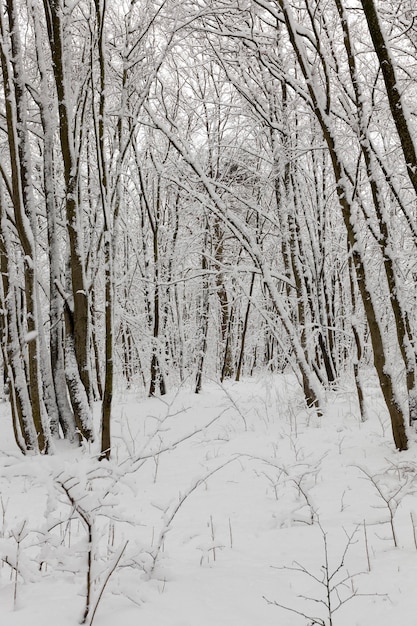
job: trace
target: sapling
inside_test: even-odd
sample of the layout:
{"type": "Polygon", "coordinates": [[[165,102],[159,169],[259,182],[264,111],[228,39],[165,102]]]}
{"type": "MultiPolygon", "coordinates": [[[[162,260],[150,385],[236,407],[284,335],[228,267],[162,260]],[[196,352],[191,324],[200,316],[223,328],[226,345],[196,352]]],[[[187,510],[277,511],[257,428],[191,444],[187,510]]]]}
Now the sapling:
{"type": "Polygon", "coordinates": [[[226,396],[237,413],[241,418],[244,425],[244,429],[246,433],[248,430],[248,426],[245,414],[243,412],[238,405],[232,396],[223,384],[217,381],[212,381],[214,382],[218,385],[226,396]]]}
{"type": "Polygon", "coordinates": [[[269,408],[268,404],[264,398],[259,397],[258,399],[257,397],[257,404],[262,404],[263,406],[263,410],[262,414],[256,407],[254,410],[255,414],[258,416],[259,420],[264,422],[266,428],[268,428],[268,426],[272,421],[269,412],[269,408]]]}
{"type": "Polygon", "coordinates": [[[296,438],[294,439],[293,435],[289,433],[288,437],[290,444],[290,446],[294,454],[295,462],[299,462],[304,459],[304,451],[302,447],[300,447],[300,445],[296,438]]]}
{"type": "Polygon", "coordinates": [[[93,577],[92,575],[93,553],[93,533],[94,521],[89,511],[82,507],[73,494],[72,495],[71,488],[66,483],[57,481],[58,484],[67,497],[73,509],[80,517],[86,529],[88,545],[87,552],[86,590],[86,598],[84,612],[81,620],[81,624],[85,624],[90,611],[92,592],[93,577]]]}
{"type": "Polygon", "coordinates": [[[346,506],[344,501],[347,490],[344,490],[341,496],[340,508],[340,512],[343,512],[345,510],[346,506]]]}
{"type": "Polygon", "coordinates": [[[303,482],[306,476],[310,476],[311,472],[306,472],[298,476],[290,478],[296,486],[299,494],[303,497],[308,508],[309,512],[309,518],[308,523],[313,524],[316,518],[316,511],[314,506],[308,489],[304,486],[303,482]]]}
{"type": "MultiPolygon", "coordinates": [[[[160,429],[156,428],[143,445],[141,449],[134,458],[127,457],[119,466],[128,465],[127,469],[125,469],[125,473],[131,472],[135,472],[149,459],[155,460],[156,457],[166,452],[175,450],[179,445],[203,432],[220,419],[228,409],[227,407],[211,420],[203,426],[194,430],[161,448],[161,441],[159,441],[159,447],[155,450],[149,449],[152,442],[159,435],[160,429]]],[[[175,415],[180,413],[183,411],[179,411],[175,415]]],[[[169,416],[172,417],[173,413],[169,416]]]]}
{"type": "Polygon", "coordinates": [[[211,532],[212,544],[213,560],[216,561],[216,554],[215,537],[215,533],[213,519],[212,515],[210,515],[210,526],[211,532]]]}
{"type": "Polygon", "coordinates": [[[6,513],[9,500],[4,501],[3,497],[1,495],[0,497],[1,516],[2,518],[2,527],[0,533],[0,537],[4,536],[4,532],[6,525],[6,513]]]}
{"type": "Polygon", "coordinates": [[[149,573],[152,575],[155,569],[160,553],[163,552],[164,548],[165,537],[171,528],[173,522],[181,508],[192,494],[202,485],[206,485],[209,478],[234,461],[236,459],[232,458],[209,472],[204,476],[197,479],[184,493],[180,493],[176,502],[165,510],[165,519],[154,548],[152,552],[152,566],[149,573]]]}
{"type": "Polygon", "coordinates": [[[114,547],[115,541],[115,526],[114,522],[110,522],[108,526],[108,539],[107,543],[108,547],[108,551],[114,547]]]}
{"type": "Polygon", "coordinates": [[[161,456],[160,452],[162,449],[162,440],[160,436],[161,435],[158,435],[159,439],[159,448],[158,452],[154,455],[153,459],[155,468],[154,469],[154,476],[153,480],[154,484],[156,484],[159,466],[161,456]]]}
{"type": "Polygon", "coordinates": [[[74,477],[59,476],[55,482],[66,497],[71,507],[70,520],[74,519],[74,515],[78,516],[87,534],[86,565],[86,597],[84,609],[80,623],[92,626],[99,605],[111,577],[118,567],[129,541],[124,542],[121,548],[114,552],[115,536],[115,525],[114,520],[121,521],[117,515],[111,517],[113,502],[108,502],[108,497],[111,493],[106,484],[102,490],[91,492],[92,480],[104,477],[100,466],[99,474],[95,475],[95,470],[86,473],[87,480],[85,482],[74,477]],[[102,538],[107,538],[107,545],[105,561],[101,568],[97,567],[98,561],[99,533],[102,538]],[[105,518],[106,526],[100,529],[99,518],[105,518]],[[94,591],[96,587],[99,591],[94,591]]]}
{"type": "Polygon", "coordinates": [[[307,602],[307,608],[303,609],[287,605],[275,600],[271,600],[263,596],[268,603],[307,619],[310,626],[335,626],[335,615],[342,607],[355,598],[359,596],[379,594],[360,594],[354,584],[354,579],[361,573],[350,574],[346,568],[345,561],[348,552],[353,543],[358,527],[352,533],[346,535],[347,539],[342,553],[334,567],[330,563],[330,556],[327,536],[318,519],[317,524],[321,533],[323,544],[323,557],[324,563],[320,568],[319,572],[314,571],[295,561],[293,566],[276,568],[283,570],[296,573],[317,583],[318,589],[317,595],[307,595],[300,593],[297,597],[307,602]],[[323,615],[316,615],[312,608],[313,604],[323,607],[323,615]]]}
{"type": "MultiPolygon", "coordinates": [[[[198,548],[202,553],[200,560],[200,564],[201,566],[206,558],[208,564],[210,561],[210,553],[212,554],[213,560],[216,563],[217,555],[217,550],[223,549],[225,546],[220,543],[216,539],[215,527],[212,514],[207,524],[210,532],[210,537],[211,541],[208,543],[199,544],[198,548]]],[[[231,533],[230,518],[229,519],[229,533],[231,533]]],[[[230,541],[232,541],[231,536],[229,534],[230,541]]]]}
{"type": "Polygon", "coordinates": [[[413,512],[411,510],[410,515],[410,516],[412,527],[413,537],[414,545],[417,551],[417,540],[416,523],[415,516],[413,512]]]}
{"type": "Polygon", "coordinates": [[[293,407],[291,403],[288,403],[287,414],[288,414],[291,433],[291,434],[297,438],[298,436],[298,413],[296,413],[295,408],[296,407],[293,407]]]}
{"type": "MultiPolygon", "coordinates": [[[[272,478],[265,472],[261,472],[269,481],[273,488],[276,500],[279,500],[278,488],[280,484],[287,482],[292,483],[296,488],[298,496],[301,496],[304,502],[301,508],[307,505],[308,511],[308,519],[307,523],[313,524],[316,517],[316,509],[308,487],[305,483],[308,479],[317,479],[317,475],[320,470],[321,457],[313,467],[309,466],[304,470],[305,464],[297,464],[289,469],[281,465],[273,459],[259,457],[248,455],[251,459],[261,461],[270,466],[278,470],[277,476],[272,478]]],[[[305,522],[305,520],[300,519],[293,521],[305,522]]]]}
{"type": "MultiPolygon", "coordinates": [[[[274,495],[277,502],[279,499],[279,492],[278,488],[280,484],[281,478],[281,473],[278,474],[277,477],[273,477],[269,476],[266,472],[262,472],[262,474],[270,483],[274,492],[274,495]]],[[[256,471],[255,473],[258,475],[256,471]]]]}
{"type": "Polygon", "coordinates": [[[19,531],[11,533],[16,542],[16,548],[15,571],[14,588],[13,601],[14,609],[18,608],[17,607],[18,593],[18,579],[20,563],[20,549],[22,541],[26,538],[26,526],[27,520],[24,520],[21,527],[19,531]]]}
{"type": "Polygon", "coordinates": [[[373,475],[367,470],[361,467],[357,466],[367,480],[371,483],[379,498],[382,504],[380,508],[385,509],[388,514],[388,520],[377,523],[388,523],[390,527],[392,539],[395,547],[398,547],[398,538],[396,532],[394,521],[395,515],[402,499],[412,491],[411,482],[408,476],[402,479],[399,477],[395,477],[395,484],[392,486],[386,484],[387,475],[389,478],[389,471],[385,472],[383,476],[377,474],[373,475]]]}

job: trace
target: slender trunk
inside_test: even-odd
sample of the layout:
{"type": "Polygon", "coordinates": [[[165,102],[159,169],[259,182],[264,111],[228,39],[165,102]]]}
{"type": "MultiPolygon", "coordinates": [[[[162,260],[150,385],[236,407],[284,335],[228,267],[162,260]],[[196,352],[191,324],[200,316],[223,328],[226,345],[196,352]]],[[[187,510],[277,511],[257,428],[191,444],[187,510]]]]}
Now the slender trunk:
{"type": "Polygon", "coordinates": [[[245,348],[246,338],[251,304],[251,300],[253,293],[255,281],[256,274],[252,272],[248,298],[248,300],[245,313],[242,330],[239,356],[235,380],[239,382],[241,375],[242,371],[245,348]]]}
{"type": "Polygon", "coordinates": [[[374,0],[361,0],[362,7],[369,27],[369,31],[380,66],[385,85],[391,112],[400,140],[409,179],[413,186],[414,190],[417,195],[417,152],[413,137],[412,129],[409,124],[409,117],[402,97],[390,48],[385,35],[383,32],[374,0]]]}
{"type": "Polygon", "coordinates": [[[106,98],[105,94],[106,80],[104,25],[106,6],[106,0],[94,0],[98,35],[97,39],[99,67],[99,93],[98,120],[94,110],[97,157],[100,181],[100,192],[104,221],[103,241],[104,245],[104,271],[105,291],[104,295],[105,309],[105,368],[101,423],[101,459],[109,459],[111,452],[111,416],[113,393],[114,366],[113,361],[113,250],[111,235],[112,222],[111,224],[109,193],[109,182],[106,162],[105,139],[106,107],[106,98]]]}
{"type": "Polygon", "coordinates": [[[233,363],[231,339],[230,335],[231,329],[231,313],[228,295],[224,279],[223,269],[224,257],[224,233],[222,229],[220,221],[216,218],[214,224],[214,232],[215,240],[214,251],[216,275],[216,290],[220,307],[220,331],[222,352],[221,353],[221,382],[225,379],[233,376],[233,363]]]}
{"type": "Polygon", "coordinates": [[[153,298],[153,308],[152,353],[150,369],[150,379],[149,396],[156,395],[158,386],[161,395],[165,395],[166,391],[164,377],[160,365],[160,351],[159,347],[160,337],[160,297],[159,274],[159,262],[158,239],[158,229],[156,225],[153,231],[153,244],[154,272],[155,282],[153,298]]]}
{"type": "Polygon", "coordinates": [[[365,399],[360,372],[360,364],[362,357],[363,350],[360,335],[358,328],[357,315],[357,300],[355,292],[355,287],[354,270],[351,256],[349,256],[349,276],[350,290],[352,309],[352,319],[351,326],[354,337],[356,353],[353,359],[353,364],[354,376],[358,399],[361,420],[362,422],[366,421],[366,417],[365,399]]]}
{"type": "Polygon", "coordinates": [[[93,387],[94,395],[97,400],[102,400],[104,387],[102,379],[102,357],[99,346],[98,337],[98,324],[95,300],[96,296],[94,287],[91,291],[91,338],[94,357],[94,368],[96,383],[93,387]]]}
{"type": "Polygon", "coordinates": [[[64,169],[66,222],[69,240],[70,258],[71,286],[73,302],[72,306],[74,319],[73,330],[74,334],[73,341],[78,371],[90,405],[92,400],[91,379],[89,361],[90,339],[90,323],[88,295],[85,272],[83,232],[81,215],[78,204],[79,194],[79,170],[76,158],[73,132],[74,134],[69,88],[69,78],[66,73],[63,25],[63,9],[62,0],[44,0],[44,7],[50,44],[58,103],[59,131],[62,157],[64,169]]]}
{"type": "Polygon", "coordinates": [[[206,218],[205,225],[203,243],[203,248],[201,256],[202,282],[202,289],[199,311],[199,336],[197,346],[197,369],[195,389],[196,394],[200,393],[202,389],[202,384],[205,359],[207,348],[209,321],[209,305],[210,307],[209,292],[208,261],[207,255],[208,237],[208,221],[206,218]]]}
{"type": "Polygon", "coordinates": [[[104,245],[104,252],[106,268],[105,275],[105,301],[106,305],[105,320],[105,370],[104,387],[102,405],[102,427],[101,450],[101,457],[109,460],[111,449],[111,415],[113,395],[113,379],[114,375],[113,358],[113,298],[112,253],[112,247],[109,233],[107,233],[107,238],[104,245]]]}

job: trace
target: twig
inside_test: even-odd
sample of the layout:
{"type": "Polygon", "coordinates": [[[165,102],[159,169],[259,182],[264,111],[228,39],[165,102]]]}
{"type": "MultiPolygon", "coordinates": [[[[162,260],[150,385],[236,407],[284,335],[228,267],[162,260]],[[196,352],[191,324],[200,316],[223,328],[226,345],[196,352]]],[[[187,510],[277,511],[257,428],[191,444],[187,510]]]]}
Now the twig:
{"type": "Polygon", "coordinates": [[[128,544],[127,540],[122,547],[110,568],[108,570],[107,574],[99,592],[96,600],[94,604],[94,607],[91,613],[91,618],[88,626],[92,626],[96,613],[98,607],[101,600],[106,587],[112,575],[116,569],[125,551],[128,544]]]}

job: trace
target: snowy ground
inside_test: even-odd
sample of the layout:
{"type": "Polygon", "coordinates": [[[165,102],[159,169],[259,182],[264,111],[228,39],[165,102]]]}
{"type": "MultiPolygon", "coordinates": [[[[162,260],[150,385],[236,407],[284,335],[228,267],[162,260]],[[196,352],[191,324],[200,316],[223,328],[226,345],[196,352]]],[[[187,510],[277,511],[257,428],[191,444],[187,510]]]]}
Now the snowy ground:
{"type": "Polygon", "coordinates": [[[44,458],[21,458],[13,442],[7,404],[1,405],[0,478],[0,624],[5,626],[74,625],[80,622],[85,611],[89,549],[88,533],[91,528],[91,604],[87,622],[100,626],[288,626],[316,624],[339,626],[392,625],[415,626],[417,617],[417,443],[413,441],[409,452],[397,453],[393,446],[388,419],[375,385],[367,388],[368,422],[360,424],[354,392],[348,387],[328,395],[328,407],[321,419],[303,410],[299,389],[292,378],[266,376],[262,379],[219,385],[210,382],[198,397],[186,387],[162,400],[121,393],[115,408],[114,432],[115,454],[111,464],[94,461],[94,449],[82,452],[61,448],[55,456],[44,458]]]}

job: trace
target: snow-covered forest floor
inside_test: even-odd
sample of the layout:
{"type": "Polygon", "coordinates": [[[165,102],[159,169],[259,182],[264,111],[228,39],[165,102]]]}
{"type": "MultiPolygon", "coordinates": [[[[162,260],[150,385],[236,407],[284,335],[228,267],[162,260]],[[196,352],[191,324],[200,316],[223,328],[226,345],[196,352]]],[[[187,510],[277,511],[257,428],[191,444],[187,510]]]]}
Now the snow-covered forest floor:
{"type": "Polygon", "coordinates": [[[145,399],[139,392],[119,393],[115,403],[113,460],[109,463],[95,461],[96,450],[59,449],[54,456],[25,458],[16,452],[7,403],[1,404],[0,477],[0,624],[5,626],[76,625],[84,615],[88,585],[90,589],[90,607],[86,622],[101,626],[283,626],[318,624],[338,626],[392,625],[415,626],[417,611],[417,444],[412,440],[409,452],[397,453],[392,442],[389,421],[376,385],[367,383],[368,422],[360,424],[355,396],[351,385],[328,394],[326,413],[321,417],[309,415],[303,408],[300,391],[293,377],[270,376],[228,384],[208,383],[197,397],[187,385],[162,399],[145,399]]]}

